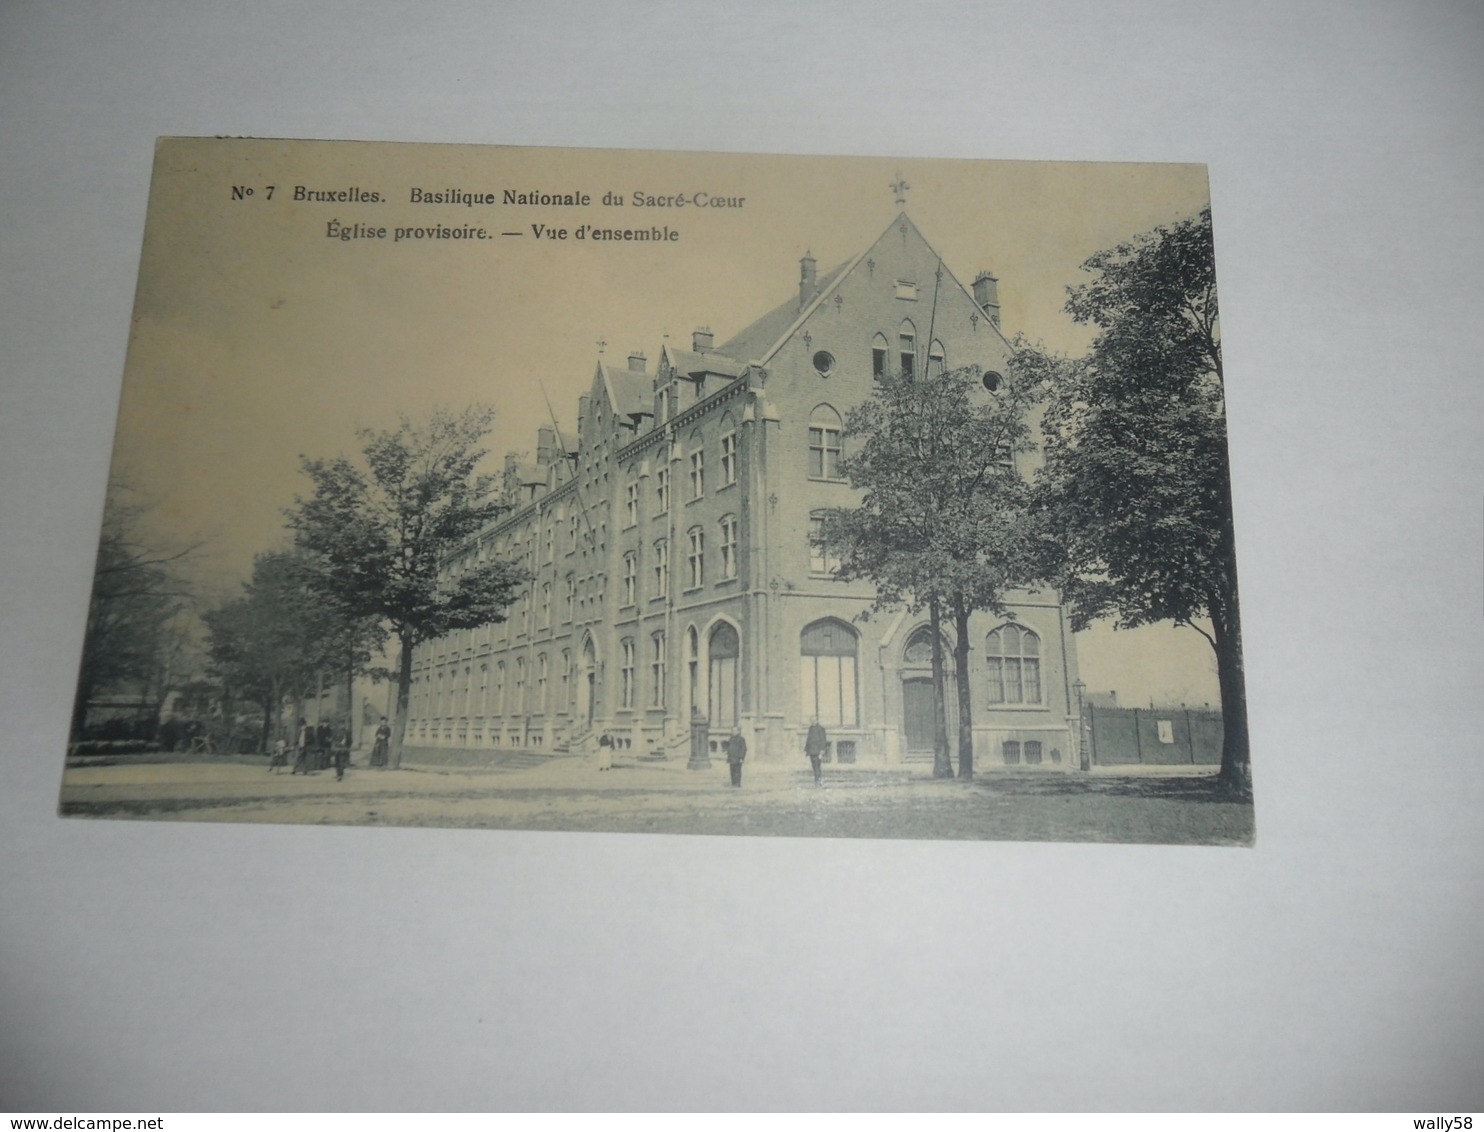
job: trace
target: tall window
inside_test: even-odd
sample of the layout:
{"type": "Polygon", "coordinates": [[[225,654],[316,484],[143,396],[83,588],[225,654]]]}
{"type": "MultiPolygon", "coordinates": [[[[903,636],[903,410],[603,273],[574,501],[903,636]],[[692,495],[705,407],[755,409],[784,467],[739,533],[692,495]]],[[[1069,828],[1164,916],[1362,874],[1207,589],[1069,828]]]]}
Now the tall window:
{"type": "Polygon", "coordinates": [[[1030,629],[1014,624],[1006,624],[992,631],[987,638],[985,660],[988,676],[988,702],[994,704],[1041,704],[1042,692],[1039,649],[1039,637],[1030,629]]]}
{"type": "Polygon", "coordinates": [[[656,424],[664,424],[669,418],[669,410],[670,400],[668,387],[660,389],[659,393],[656,424]]]}
{"type": "Polygon", "coordinates": [[[620,694],[620,707],[624,709],[632,709],[634,705],[635,653],[634,641],[626,637],[621,643],[620,694]]]}
{"type": "Polygon", "coordinates": [[[549,629],[551,622],[551,586],[549,582],[544,582],[541,587],[540,627],[549,629]]]}
{"type": "Polygon", "coordinates": [[[517,658],[515,668],[512,714],[518,717],[524,715],[526,710],[525,694],[526,690],[526,663],[524,658],[517,658]]]}
{"type": "Polygon", "coordinates": [[[547,708],[548,658],[547,653],[541,653],[537,659],[536,699],[533,710],[538,713],[544,713],[547,708]]]}
{"type": "Polygon", "coordinates": [[[723,579],[736,578],[738,569],[737,552],[738,522],[735,515],[726,515],[720,521],[721,540],[720,547],[723,579]]]}
{"type": "Polygon", "coordinates": [[[693,435],[691,441],[692,447],[689,454],[691,498],[701,498],[704,494],[704,450],[699,433],[693,435]]]}
{"type": "Polygon", "coordinates": [[[635,526],[638,521],[638,509],[640,485],[637,480],[631,479],[625,484],[625,526],[635,526]]]}
{"type": "Polygon", "coordinates": [[[842,429],[840,415],[829,405],[820,405],[812,413],[809,426],[809,450],[808,473],[810,478],[836,480],[840,478],[839,462],[842,454],[842,429]]]}
{"type": "Polygon", "coordinates": [[[887,375],[888,355],[889,349],[887,340],[884,335],[879,333],[874,336],[872,347],[872,368],[873,378],[878,381],[885,379],[887,375]]]}
{"type": "Polygon", "coordinates": [[[662,514],[668,511],[670,500],[670,471],[668,458],[661,458],[658,463],[656,471],[656,514],[662,514]]]}
{"type": "Polygon", "coordinates": [[[581,515],[575,508],[569,519],[569,542],[572,552],[576,552],[579,548],[579,536],[581,521],[581,515]]]}
{"type": "Polygon", "coordinates": [[[528,588],[521,595],[519,601],[519,633],[528,634],[530,629],[530,616],[531,594],[528,588]]]}
{"type": "Polygon", "coordinates": [[[927,371],[929,376],[941,375],[945,372],[946,364],[944,348],[940,340],[934,339],[929,348],[928,363],[927,371]]]}
{"type": "Polygon", "coordinates": [[[704,533],[702,528],[694,527],[689,532],[689,588],[698,588],[702,586],[704,581],[704,533]]]}
{"type": "Polygon", "coordinates": [[[737,686],[740,643],[736,628],[723,621],[713,629],[708,642],[710,703],[708,714],[712,731],[728,729],[737,722],[738,703],[737,686]]]}
{"type": "Polygon", "coordinates": [[[909,380],[915,378],[916,362],[915,329],[910,320],[904,320],[899,333],[899,354],[901,374],[909,380]]]}
{"type": "Polygon", "coordinates": [[[802,631],[800,644],[802,704],[803,713],[808,718],[817,718],[823,726],[858,726],[857,662],[858,635],[843,622],[832,617],[811,623],[802,631]]]}
{"type": "Polygon", "coordinates": [[[699,705],[699,634],[694,626],[688,628],[686,649],[687,665],[687,691],[686,714],[688,720],[699,705]]]}
{"type": "Polygon", "coordinates": [[[841,565],[841,560],[838,552],[830,548],[825,537],[826,511],[815,511],[810,513],[809,528],[810,572],[816,575],[833,575],[839,572],[841,565]]]}
{"type": "Polygon", "coordinates": [[[564,597],[565,615],[564,620],[569,623],[574,620],[576,597],[576,583],[575,574],[569,573],[565,579],[565,590],[564,597]]]}
{"type": "Polygon", "coordinates": [[[505,710],[505,687],[506,667],[504,661],[499,661],[496,666],[491,714],[498,716],[503,715],[505,710]]]}
{"type": "Polygon", "coordinates": [[[651,707],[664,708],[666,704],[665,655],[665,633],[661,631],[651,635],[651,707]]]}
{"type": "Polygon", "coordinates": [[[627,606],[635,604],[636,598],[637,572],[637,553],[628,551],[624,556],[623,565],[622,592],[622,605],[627,606]]]}
{"type": "Polygon", "coordinates": [[[737,483],[737,468],[736,435],[735,431],[728,431],[721,438],[721,459],[722,485],[726,486],[737,483]]]}
{"type": "Polygon", "coordinates": [[[559,692],[558,711],[565,712],[570,709],[572,665],[572,655],[570,650],[565,649],[561,652],[559,675],[559,692]]]}
{"type": "Polygon", "coordinates": [[[654,571],[655,585],[655,597],[667,597],[669,593],[669,567],[668,544],[666,540],[660,540],[655,543],[654,571]]]}

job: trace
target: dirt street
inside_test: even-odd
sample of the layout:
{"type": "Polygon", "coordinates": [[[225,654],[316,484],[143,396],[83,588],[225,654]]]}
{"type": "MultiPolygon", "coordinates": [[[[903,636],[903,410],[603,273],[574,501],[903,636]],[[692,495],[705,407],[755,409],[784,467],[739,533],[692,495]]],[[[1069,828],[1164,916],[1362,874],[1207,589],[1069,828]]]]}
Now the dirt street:
{"type": "Polygon", "coordinates": [[[687,771],[682,764],[618,763],[607,772],[576,758],[552,758],[539,764],[476,769],[417,767],[381,771],[353,765],[341,782],[329,771],[299,777],[266,770],[266,759],[243,758],[69,766],[61,791],[62,815],[155,819],[591,831],[932,839],[1135,842],[1245,845],[1254,839],[1252,806],[1217,793],[1210,773],[1163,774],[1098,772],[1092,775],[988,769],[972,783],[932,779],[926,768],[827,768],[823,787],[814,786],[808,767],[748,765],[741,789],[730,787],[724,762],[706,771],[687,771]]]}

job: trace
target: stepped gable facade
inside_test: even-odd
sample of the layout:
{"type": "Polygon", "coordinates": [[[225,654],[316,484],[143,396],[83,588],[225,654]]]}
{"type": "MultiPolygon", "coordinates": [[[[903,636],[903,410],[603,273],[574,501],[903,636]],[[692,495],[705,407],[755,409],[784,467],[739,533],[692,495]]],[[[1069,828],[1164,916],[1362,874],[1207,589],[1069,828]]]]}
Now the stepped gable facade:
{"type": "MultiPolygon", "coordinates": [[[[810,254],[801,259],[797,292],[720,345],[708,329],[696,330],[687,348],[666,343],[653,362],[636,352],[622,366],[598,359],[589,392],[579,398],[576,436],[539,429],[534,460],[507,458],[502,489],[513,509],[446,562],[455,571],[493,554],[522,559],[535,579],[499,624],[426,642],[416,652],[407,746],[544,751],[592,750],[606,733],[618,750],[649,758],[687,758],[693,720],[707,720],[712,751],[738,726],[759,760],[801,759],[805,731],[815,717],[828,729],[833,760],[878,765],[932,758],[931,638],[925,616],[899,611],[857,621],[874,596],[870,584],[835,579],[836,562],[817,536],[824,509],[853,505],[859,496],[839,475],[843,418],[885,372],[978,364],[989,374],[1004,372],[1011,350],[1000,328],[997,279],[984,272],[967,288],[956,279],[903,211],[866,251],[822,276],[810,254]]],[[[1067,616],[1054,593],[1018,593],[1011,619],[975,614],[970,679],[978,763],[1072,767],[1077,664],[1067,616]]],[[[956,706],[949,700],[949,734],[956,728],[956,706]]]]}

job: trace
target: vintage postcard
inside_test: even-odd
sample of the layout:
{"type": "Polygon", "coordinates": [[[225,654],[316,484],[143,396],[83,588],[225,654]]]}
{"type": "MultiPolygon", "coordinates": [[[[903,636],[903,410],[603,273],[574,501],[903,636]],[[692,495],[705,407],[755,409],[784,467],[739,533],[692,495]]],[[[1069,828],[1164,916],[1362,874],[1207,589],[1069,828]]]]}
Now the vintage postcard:
{"type": "Polygon", "coordinates": [[[1212,224],[1204,166],[817,157],[178,137],[158,142],[112,470],[59,808],[66,816],[836,837],[1252,844],[1254,835],[1212,224]]]}

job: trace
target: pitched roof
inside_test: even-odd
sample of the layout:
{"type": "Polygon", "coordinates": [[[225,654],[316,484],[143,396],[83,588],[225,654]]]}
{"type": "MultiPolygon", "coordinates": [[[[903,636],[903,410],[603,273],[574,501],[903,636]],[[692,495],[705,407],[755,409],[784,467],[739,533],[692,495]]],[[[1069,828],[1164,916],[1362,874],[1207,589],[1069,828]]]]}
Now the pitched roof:
{"type": "MultiPolygon", "coordinates": [[[[789,337],[829,296],[834,290],[871,252],[895,228],[905,223],[930,250],[932,245],[905,212],[900,212],[875,241],[849,261],[839,265],[818,280],[815,294],[801,307],[796,297],[785,302],[757,320],[720,347],[720,352],[748,362],[758,361],[766,364],[789,337]]],[[[945,265],[944,270],[949,280],[973,303],[972,293],[945,265]]],[[[989,322],[990,328],[1008,343],[1000,328],[989,322]]]]}
{"type": "Polygon", "coordinates": [[[663,350],[674,369],[679,373],[692,376],[701,373],[719,374],[731,377],[739,376],[747,367],[724,352],[715,350],[700,352],[681,349],[667,344],[663,350]]]}
{"type": "MultiPolygon", "coordinates": [[[[764,359],[804,312],[795,295],[755,321],[719,347],[718,352],[746,363],[764,359]]],[[[817,292],[805,309],[826,293],[856,260],[851,260],[839,265],[817,280],[817,292]]]]}
{"type": "Polygon", "coordinates": [[[653,392],[651,374],[608,365],[600,361],[599,369],[607,388],[610,401],[617,414],[633,417],[653,413],[652,400],[653,392]]]}

